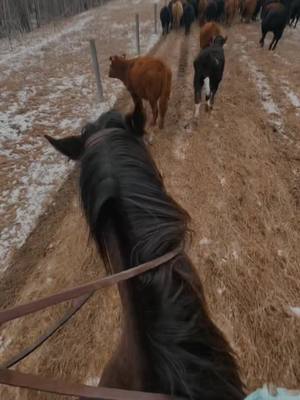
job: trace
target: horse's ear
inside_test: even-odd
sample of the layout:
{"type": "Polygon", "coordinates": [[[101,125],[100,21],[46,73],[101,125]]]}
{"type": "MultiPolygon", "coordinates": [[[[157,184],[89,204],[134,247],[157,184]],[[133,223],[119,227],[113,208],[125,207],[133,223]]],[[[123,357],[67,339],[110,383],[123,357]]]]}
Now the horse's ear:
{"type": "Polygon", "coordinates": [[[45,137],[54,148],[61,153],[69,158],[73,160],[78,160],[81,156],[83,152],[84,146],[82,140],[80,136],[71,136],[66,138],[60,139],[56,139],[51,137],[47,135],[45,135],[45,137]]]}
{"type": "Polygon", "coordinates": [[[228,36],[225,36],[224,39],[224,44],[227,42],[228,36]]]}
{"type": "Polygon", "coordinates": [[[109,58],[110,63],[111,62],[113,61],[113,57],[111,55],[109,58]]]}
{"type": "Polygon", "coordinates": [[[126,54],[124,53],[123,52],[122,56],[125,60],[126,58],[126,54]]]}

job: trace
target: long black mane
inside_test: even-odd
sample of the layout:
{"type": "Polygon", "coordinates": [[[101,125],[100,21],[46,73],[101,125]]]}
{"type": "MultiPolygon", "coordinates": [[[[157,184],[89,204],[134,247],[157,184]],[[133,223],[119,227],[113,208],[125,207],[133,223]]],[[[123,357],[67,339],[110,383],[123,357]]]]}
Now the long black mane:
{"type": "MultiPolygon", "coordinates": [[[[189,216],[166,192],[162,178],[142,139],[134,133],[132,127],[134,123],[127,121],[117,111],[105,114],[93,124],[87,125],[82,134],[87,140],[81,162],[81,172],[80,183],[83,206],[93,235],[105,260],[113,249],[107,237],[108,229],[113,228],[117,235],[124,266],[131,267],[153,259],[184,244],[188,233],[189,216]]],[[[200,281],[188,257],[183,251],[180,256],[157,269],[135,278],[131,283],[133,305],[139,328],[140,341],[148,367],[144,385],[144,391],[168,393],[192,399],[234,400],[244,398],[243,387],[239,377],[237,366],[229,346],[221,333],[209,318],[200,281]]]]}

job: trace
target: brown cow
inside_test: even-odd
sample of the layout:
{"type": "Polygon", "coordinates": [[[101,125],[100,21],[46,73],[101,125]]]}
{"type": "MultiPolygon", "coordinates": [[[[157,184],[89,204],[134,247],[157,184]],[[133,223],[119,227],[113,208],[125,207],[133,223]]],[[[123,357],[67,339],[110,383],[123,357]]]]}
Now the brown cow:
{"type": "Polygon", "coordinates": [[[180,22],[183,15],[183,6],[180,0],[177,0],[172,6],[173,25],[173,28],[178,29],[180,28],[180,22]]]}
{"type": "Polygon", "coordinates": [[[205,15],[207,4],[207,0],[199,0],[198,3],[198,13],[199,23],[201,27],[204,24],[205,20],[205,15]]]}
{"type": "Polygon", "coordinates": [[[219,25],[215,22],[208,22],[204,24],[204,25],[200,30],[200,45],[201,49],[203,49],[211,45],[216,37],[221,35],[221,29],[219,25]]]}
{"type": "Polygon", "coordinates": [[[246,22],[250,22],[254,14],[257,4],[257,0],[244,0],[242,1],[241,2],[241,21],[245,20],[246,22]]]}
{"type": "Polygon", "coordinates": [[[225,23],[229,25],[231,25],[235,17],[238,10],[238,1],[236,0],[225,0],[225,23]]]}
{"type": "Polygon", "coordinates": [[[158,112],[160,117],[159,127],[162,129],[164,125],[164,120],[168,105],[168,101],[170,96],[172,75],[170,68],[160,60],[152,57],[145,56],[127,60],[124,56],[114,56],[110,58],[111,63],[109,71],[109,77],[120,79],[124,84],[130,93],[136,105],[140,105],[143,99],[148,100],[151,106],[153,115],[152,123],[153,127],[157,122],[158,112]]]}

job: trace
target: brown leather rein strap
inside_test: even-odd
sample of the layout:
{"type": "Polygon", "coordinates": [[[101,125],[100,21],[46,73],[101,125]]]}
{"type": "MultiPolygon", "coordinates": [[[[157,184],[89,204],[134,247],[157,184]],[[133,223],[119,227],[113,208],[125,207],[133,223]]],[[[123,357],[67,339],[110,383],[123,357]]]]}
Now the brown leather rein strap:
{"type": "Polygon", "coordinates": [[[53,325],[32,344],[6,361],[0,365],[0,368],[11,368],[19,362],[28,356],[38,348],[46,341],[65,324],[69,321],[69,320],[89,299],[93,293],[91,293],[84,296],[78,298],[74,300],[73,305],[64,315],[64,316],[53,325]]]}
{"type": "Polygon", "coordinates": [[[126,269],[119,273],[99,279],[95,280],[83,285],[68,289],[41,299],[37,300],[5,310],[0,311],[0,325],[4,323],[24,316],[44,309],[51,306],[91,293],[102,288],[111,286],[130,279],[159,266],[169,261],[178,255],[182,250],[180,247],[160,257],[132,268],[126,269]]]}
{"type": "Polygon", "coordinates": [[[151,393],[125,390],[100,387],[94,387],[76,383],[70,383],[59,380],[32,375],[6,369],[0,369],[0,383],[11,386],[36,390],[44,392],[73,396],[92,399],[111,400],[173,400],[176,398],[171,396],[157,393],[151,393]]]}
{"type": "MultiPolygon", "coordinates": [[[[40,310],[55,304],[68,300],[79,297],[73,308],[62,318],[61,323],[53,328],[46,334],[39,338],[38,342],[18,355],[5,364],[5,368],[11,366],[25,357],[29,354],[50,336],[64,323],[86,302],[93,292],[101,288],[110,286],[132,278],[157,267],[175,258],[182,250],[180,247],[166,254],[151,261],[110,276],[96,280],[84,285],[76,287],[36,301],[7,310],[0,311],[0,324],[40,310]]],[[[155,393],[142,392],[91,386],[75,383],[71,383],[59,380],[9,370],[0,366],[0,383],[6,385],[62,395],[74,396],[85,398],[107,400],[171,400],[176,398],[172,396],[155,393]]]]}

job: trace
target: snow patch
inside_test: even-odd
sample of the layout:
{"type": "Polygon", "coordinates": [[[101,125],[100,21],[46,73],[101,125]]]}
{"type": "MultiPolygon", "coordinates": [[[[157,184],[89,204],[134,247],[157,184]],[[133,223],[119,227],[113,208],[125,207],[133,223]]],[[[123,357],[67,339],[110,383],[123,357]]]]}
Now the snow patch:
{"type": "Polygon", "coordinates": [[[185,133],[179,131],[176,135],[173,142],[173,153],[176,159],[180,161],[184,161],[186,158],[186,150],[188,146],[188,141],[185,133]]]}
{"type": "MultiPolygon", "coordinates": [[[[298,96],[292,90],[289,86],[289,84],[287,81],[283,81],[282,84],[282,89],[293,107],[298,108],[300,108],[300,100],[298,96]]],[[[297,116],[300,116],[299,110],[297,110],[296,113],[297,116]]]]}
{"type": "Polygon", "coordinates": [[[289,307],[290,312],[294,315],[300,318],[300,307],[289,307]]]}
{"type": "Polygon", "coordinates": [[[203,238],[199,241],[199,243],[201,246],[206,245],[208,245],[212,243],[212,240],[205,237],[203,238]]]}
{"type": "MultiPolygon", "coordinates": [[[[2,225],[0,239],[0,272],[5,271],[9,266],[9,262],[14,252],[23,245],[50,201],[52,193],[62,184],[67,175],[71,171],[73,164],[68,162],[45,142],[44,138],[40,136],[31,136],[26,133],[38,126],[40,135],[45,133],[55,136],[55,131],[59,129],[67,134],[75,131],[79,133],[79,129],[86,120],[83,116],[89,115],[89,120],[95,120],[102,113],[110,109],[114,104],[118,95],[125,88],[121,82],[108,79],[103,80],[104,93],[110,93],[103,103],[95,104],[93,108],[85,98],[90,97],[93,90],[89,87],[85,87],[87,75],[73,75],[60,77],[49,77],[45,83],[40,83],[34,87],[24,86],[17,94],[17,103],[10,104],[5,112],[0,112],[0,147],[1,167],[7,176],[12,177],[9,189],[0,191],[0,216],[6,216],[9,209],[9,225],[2,225]],[[72,114],[59,121],[55,120],[56,110],[62,104],[60,100],[69,96],[67,92],[75,89],[79,89],[85,99],[76,108],[72,114]],[[36,94],[40,88],[45,92],[45,98],[41,97],[41,103],[32,110],[24,112],[24,108],[30,98],[36,94]]],[[[0,66],[10,65],[10,68],[3,68],[7,74],[23,68],[24,62],[36,64],[39,56],[43,55],[47,46],[71,45],[76,39],[73,34],[82,30],[95,16],[93,10],[91,14],[85,13],[79,15],[64,29],[41,39],[38,35],[27,35],[23,43],[13,42],[14,51],[2,52],[3,42],[0,42],[1,59],[0,66]],[[31,44],[26,47],[26,41],[31,44]]],[[[141,52],[147,52],[156,42],[159,36],[154,34],[145,36],[144,30],[148,30],[152,22],[148,21],[141,24],[141,52]]],[[[135,37],[134,24],[126,25],[120,23],[118,35],[124,35],[124,30],[132,40],[128,42],[128,49],[135,50],[135,37]]],[[[108,7],[114,4],[120,9],[120,2],[111,2],[108,7]]],[[[2,98],[7,97],[8,93],[1,93],[2,98]]]]}
{"type": "MultiPolygon", "coordinates": [[[[71,168],[71,163],[68,163],[57,154],[56,151],[49,146],[45,146],[41,143],[41,153],[38,160],[34,160],[20,175],[19,180],[6,197],[1,195],[0,199],[2,203],[13,206],[17,205],[13,224],[4,228],[1,233],[0,240],[0,256],[2,265],[1,270],[5,271],[8,266],[8,261],[13,251],[21,247],[25,242],[35,225],[39,216],[48,202],[47,200],[49,195],[58,185],[62,183],[67,173],[71,168]],[[57,157],[56,163],[52,160],[57,157]],[[51,163],[51,168],[49,168],[49,160],[51,163]]],[[[40,142],[44,139],[39,139],[40,142]]]]}
{"type": "Polygon", "coordinates": [[[224,187],[226,183],[226,181],[225,177],[218,177],[222,187],[224,187]]]}
{"type": "Polygon", "coordinates": [[[20,70],[23,66],[24,61],[29,58],[39,55],[44,52],[45,48],[49,46],[63,41],[63,37],[67,35],[79,32],[93,19],[93,15],[91,14],[81,14],[74,18],[75,22],[71,24],[57,33],[50,33],[47,37],[42,39],[34,40],[34,44],[29,46],[25,43],[20,45],[16,40],[13,40],[12,45],[15,49],[12,53],[9,48],[5,54],[2,48],[1,55],[0,66],[5,65],[9,65],[10,69],[15,71],[20,70]]]}
{"type": "Polygon", "coordinates": [[[225,289],[226,288],[218,288],[217,291],[218,294],[221,295],[224,293],[225,289]]]}
{"type": "Polygon", "coordinates": [[[274,101],[272,97],[271,89],[267,81],[266,77],[263,73],[257,66],[252,58],[248,56],[244,48],[242,47],[240,48],[242,54],[241,58],[245,63],[248,67],[252,76],[253,80],[256,84],[257,89],[259,94],[262,105],[266,112],[269,114],[271,123],[277,128],[278,132],[282,134],[286,138],[287,138],[284,132],[284,124],[281,112],[278,106],[274,101]]]}
{"type": "Polygon", "coordinates": [[[6,350],[10,344],[11,344],[12,340],[11,338],[7,338],[7,340],[4,336],[0,336],[0,352],[2,352],[6,350]]]}
{"type": "Polygon", "coordinates": [[[97,387],[99,383],[100,377],[96,376],[91,376],[93,377],[89,377],[85,380],[85,384],[89,386],[97,387]]]}

